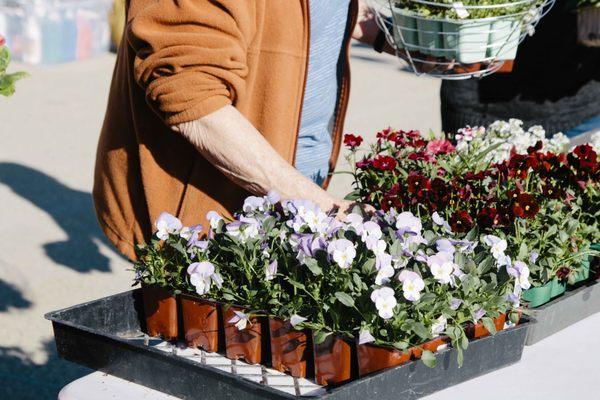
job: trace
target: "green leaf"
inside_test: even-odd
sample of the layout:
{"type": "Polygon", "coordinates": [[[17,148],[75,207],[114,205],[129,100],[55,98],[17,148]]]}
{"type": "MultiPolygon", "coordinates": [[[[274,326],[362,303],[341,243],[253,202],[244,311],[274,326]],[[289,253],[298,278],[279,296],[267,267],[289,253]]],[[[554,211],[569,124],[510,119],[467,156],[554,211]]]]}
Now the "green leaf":
{"type": "Polygon", "coordinates": [[[318,265],[318,261],[316,259],[310,258],[305,259],[305,264],[308,268],[313,274],[313,275],[318,276],[322,274],[322,268],[318,265]]]}
{"type": "Polygon", "coordinates": [[[430,335],[429,329],[428,331],[423,324],[419,322],[414,322],[412,325],[412,329],[417,335],[423,339],[428,339],[430,335]]]}
{"type": "Polygon", "coordinates": [[[496,333],[496,330],[495,325],[492,318],[488,317],[485,317],[481,319],[484,326],[492,335],[496,333]]]}
{"type": "Polygon", "coordinates": [[[305,289],[305,285],[294,280],[290,278],[286,278],[289,283],[293,286],[300,289],[305,289]]]}
{"type": "Polygon", "coordinates": [[[335,296],[339,302],[340,301],[343,304],[348,307],[353,307],[354,305],[354,299],[349,295],[345,293],[341,292],[337,292],[336,291],[335,296]]]}
{"type": "Polygon", "coordinates": [[[353,201],[360,200],[360,191],[357,189],[347,194],[344,198],[346,200],[353,201]]]}
{"type": "Polygon", "coordinates": [[[332,332],[318,331],[314,331],[313,334],[314,343],[316,344],[320,344],[324,342],[326,339],[331,333],[332,332]]]}
{"type": "Polygon", "coordinates": [[[478,239],[479,233],[478,225],[475,225],[467,234],[465,238],[465,239],[469,241],[474,241],[478,239]]]}
{"type": "Polygon", "coordinates": [[[426,366],[430,368],[435,368],[437,361],[436,357],[435,357],[434,353],[428,350],[423,350],[421,359],[426,366]]]}
{"type": "Polygon", "coordinates": [[[0,49],[0,74],[5,72],[10,62],[10,53],[7,46],[1,46],[0,49]]]}

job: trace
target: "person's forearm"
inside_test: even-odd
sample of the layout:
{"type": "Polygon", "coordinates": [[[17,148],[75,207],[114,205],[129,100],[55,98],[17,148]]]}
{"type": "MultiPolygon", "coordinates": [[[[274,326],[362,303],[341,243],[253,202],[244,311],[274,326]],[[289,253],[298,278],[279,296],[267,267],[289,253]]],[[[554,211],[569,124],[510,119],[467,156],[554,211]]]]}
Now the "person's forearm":
{"type": "Polygon", "coordinates": [[[244,116],[235,107],[228,106],[198,120],[178,125],[175,129],[190,141],[205,158],[211,162],[214,166],[235,183],[254,194],[263,195],[273,189],[284,199],[308,199],[318,204],[324,209],[328,210],[339,205],[334,198],[321,188],[305,177],[297,170],[283,159],[244,116]]]}

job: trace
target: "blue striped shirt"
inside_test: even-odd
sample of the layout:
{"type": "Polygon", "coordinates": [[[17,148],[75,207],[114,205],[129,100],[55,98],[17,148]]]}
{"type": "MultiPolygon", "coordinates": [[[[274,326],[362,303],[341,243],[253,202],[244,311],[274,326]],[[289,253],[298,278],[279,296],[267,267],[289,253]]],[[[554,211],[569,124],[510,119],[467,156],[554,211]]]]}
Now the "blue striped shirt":
{"type": "Polygon", "coordinates": [[[337,75],[339,61],[348,17],[349,5],[350,0],[310,0],[310,45],[308,69],[296,155],[295,166],[303,174],[318,184],[322,183],[326,177],[329,170],[329,161],[332,150],[332,133],[334,126],[336,107],[339,91],[337,75]]]}

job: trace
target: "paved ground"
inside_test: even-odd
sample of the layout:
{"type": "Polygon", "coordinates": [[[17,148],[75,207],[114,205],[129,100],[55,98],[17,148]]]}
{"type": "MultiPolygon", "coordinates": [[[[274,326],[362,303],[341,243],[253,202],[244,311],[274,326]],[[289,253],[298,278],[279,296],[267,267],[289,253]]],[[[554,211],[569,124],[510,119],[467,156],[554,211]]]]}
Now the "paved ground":
{"type": "MultiPolygon", "coordinates": [[[[0,98],[0,258],[0,391],[2,399],[55,399],[59,388],[88,371],[59,359],[55,355],[50,324],[42,318],[45,312],[128,289],[131,281],[128,263],[112,251],[97,226],[90,197],[95,146],[102,119],[114,57],[107,55],[96,60],[48,68],[27,68],[33,76],[19,84],[17,94],[11,99],[0,98]]],[[[596,315],[527,350],[520,364],[435,395],[431,399],[477,398],[498,399],[564,399],[576,394],[584,397],[586,391],[595,399],[599,388],[596,359],[600,356],[598,331],[600,327],[600,315],[596,315]]],[[[372,137],[374,132],[389,125],[397,127],[440,130],[438,81],[416,77],[401,71],[393,58],[375,55],[368,49],[356,48],[354,52],[352,94],[346,130],[372,137]]],[[[349,190],[349,179],[339,174],[332,183],[331,190],[341,195],[349,190]]],[[[348,167],[340,162],[340,171],[348,167]]]]}

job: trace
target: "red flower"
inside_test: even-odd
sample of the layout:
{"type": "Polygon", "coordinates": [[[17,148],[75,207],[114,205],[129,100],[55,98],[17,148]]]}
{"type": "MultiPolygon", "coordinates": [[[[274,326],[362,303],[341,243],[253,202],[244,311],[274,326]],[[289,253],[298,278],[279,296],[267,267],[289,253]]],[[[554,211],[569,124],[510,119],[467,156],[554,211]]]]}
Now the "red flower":
{"type": "Polygon", "coordinates": [[[452,215],[450,219],[450,224],[454,232],[466,232],[470,230],[473,224],[473,220],[472,219],[468,212],[463,210],[459,210],[452,215]]]}
{"type": "Polygon", "coordinates": [[[533,195],[526,193],[521,193],[518,197],[517,201],[513,205],[512,209],[513,213],[516,217],[523,218],[532,218],[538,213],[540,208],[533,195]]]}
{"type": "Polygon", "coordinates": [[[358,147],[362,144],[363,140],[363,138],[359,135],[348,134],[344,135],[344,144],[351,149],[354,149],[358,147]]]}
{"type": "Polygon", "coordinates": [[[431,162],[435,162],[435,158],[430,154],[426,152],[422,151],[418,151],[420,152],[415,152],[408,155],[408,159],[412,161],[420,161],[431,162]]]}
{"type": "Polygon", "coordinates": [[[481,210],[477,216],[477,221],[479,225],[485,228],[490,228],[497,225],[500,221],[497,214],[497,210],[492,207],[486,207],[481,210]]]}
{"type": "Polygon", "coordinates": [[[518,189],[514,189],[516,190],[509,190],[507,193],[507,197],[509,201],[511,204],[517,201],[519,196],[521,193],[522,192],[518,189]]]}
{"type": "Polygon", "coordinates": [[[0,46],[4,46],[6,43],[6,42],[5,38],[1,35],[0,36],[0,46]]]}
{"type": "Polygon", "coordinates": [[[510,177],[524,179],[527,177],[528,173],[529,165],[528,161],[529,157],[525,155],[515,154],[509,159],[508,166],[509,169],[508,174],[510,177]]]}
{"type": "Polygon", "coordinates": [[[373,167],[379,170],[384,171],[390,171],[394,170],[397,164],[396,160],[392,157],[388,156],[378,155],[373,161],[372,163],[373,167]]]}
{"type": "Polygon", "coordinates": [[[598,170],[597,154],[592,147],[586,144],[578,146],[568,156],[569,163],[575,168],[577,177],[585,179],[590,176],[595,174],[598,170]]]}
{"type": "Polygon", "coordinates": [[[366,158],[364,158],[360,161],[356,162],[356,167],[359,169],[365,169],[369,167],[372,164],[373,160],[366,158]]]}
{"type": "Polygon", "coordinates": [[[427,152],[432,155],[449,154],[454,152],[455,148],[451,142],[445,139],[436,139],[429,142],[426,147],[427,152]]]}
{"type": "Polygon", "coordinates": [[[560,268],[559,268],[556,273],[556,277],[560,280],[564,280],[568,278],[571,273],[572,272],[570,268],[564,266],[560,268]]]}
{"type": "Polygon", "coordinates": [[[500,204],[497,208],[497,212],[495,218],[495,226],[507,226],[512,224],[514,217],[512,213],[511,207],[505,204],[500,204]]]}
{"type": "Polygon", "coordinates": [[[538,140],[534,146],[527,147],[529,148],[527,150],[528,154],[532,154],[542,150],[543,146],[543,144],[541,140],[539,142],[538,140]]]}
{"type": "Polygon", "coordinates": [[[383,211],[388,211],[392,208],[399,210],[403,209],[403,203],[401,197],[397,194],[388,193],[384,195],[384,197],[383,201],[381,205],[383,211]]]}
{"type": "Polygon", "coordinates": [[[392,132],[391,128],[387,128],[377,133],[376,136],[379,139],[387,139],[391,133],[392,132]]]}
{"type": "Polygon", "coordinates": [[[436,178],[431,181],[431,198],[432,202],[442,207],[448,204],[451,195],[450,188],[446,184],[442,178],[436,178]]]}
{"type": "Polygon", "coordinates": [[[431,185],[430,180],[426,177],[420,174],[414,172],[410,172],[408,178],[407,177],[408,192],[415,195],[420,199],[424,198],[426,191],[430,189],[431,185]]]}
{"type": "Polygon", "coordinates": [[[564,191],[560,188],[552,185],[548,183],[547,183],[542,186],[543,195],[547,198],[554,199],[558,199],[562,197],[564,193],[564,191]]]}

